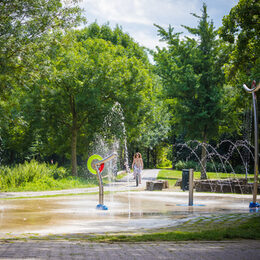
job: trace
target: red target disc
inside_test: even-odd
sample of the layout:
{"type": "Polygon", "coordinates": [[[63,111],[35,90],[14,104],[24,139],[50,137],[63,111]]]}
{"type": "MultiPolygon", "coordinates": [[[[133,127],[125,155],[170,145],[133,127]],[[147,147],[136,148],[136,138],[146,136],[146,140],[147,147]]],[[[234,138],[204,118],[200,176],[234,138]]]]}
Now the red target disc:
{"type": "Polygon", "coordinates": [[[100,165],[99,170],[100,174],[103,170],[104,168],[104,163],[100,165]]]}

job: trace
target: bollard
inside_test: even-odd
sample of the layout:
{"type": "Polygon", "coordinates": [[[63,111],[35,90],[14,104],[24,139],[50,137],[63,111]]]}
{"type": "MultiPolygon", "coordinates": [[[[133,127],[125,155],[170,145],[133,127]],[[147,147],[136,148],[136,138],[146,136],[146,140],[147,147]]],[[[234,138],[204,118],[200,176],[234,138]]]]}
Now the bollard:
{"type": "Polygon", "coordinates": [[[189,201],[188,205],[191,206],[193,206],[193,183],[194,175],[194,171],[193,169],[189,169],[189,201]]]}

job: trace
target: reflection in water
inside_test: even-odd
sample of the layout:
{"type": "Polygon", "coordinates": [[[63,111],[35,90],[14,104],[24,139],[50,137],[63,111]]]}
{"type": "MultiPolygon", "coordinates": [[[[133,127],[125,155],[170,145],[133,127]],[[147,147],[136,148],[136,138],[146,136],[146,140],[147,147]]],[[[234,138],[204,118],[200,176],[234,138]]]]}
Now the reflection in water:
{"type": "Polygon", "coordinates": [[[3,222],[4,213],[5,207],[4,209],[3,201],[1,201],[0,212],[0,229],[2,227],[4,223],[3,222]]]}

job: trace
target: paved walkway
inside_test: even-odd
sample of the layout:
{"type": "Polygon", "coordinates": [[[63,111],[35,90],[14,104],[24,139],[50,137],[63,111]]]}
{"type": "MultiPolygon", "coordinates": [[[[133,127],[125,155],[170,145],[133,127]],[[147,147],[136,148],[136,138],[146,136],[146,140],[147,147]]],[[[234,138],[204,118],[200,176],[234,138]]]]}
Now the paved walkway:
{"type": "MultiPolygon", "coordinates": [[[[137,187],[135,186],[135,182],[133,178],[133,174],[131,173],[123,178],[122,179],[110,184],[108,184],[104,186],[104,191],[105,189],[110,186],[114,189],[109,191],[121,191],[128,190],[128,186],[132,190],[141,190],[145,189],[146,185],[146,181],[152,180],[156,179],[159,172],[159,169],[149,169],[147,170],[143,170],[142,175],[142,184],[141,184],[137,187]]],[[[27,197],[36,197],[40,196],[57,195],[71,194],[90,193],[98,192],[99,188],[97,187],[93,187],[91,188],[81,188],[75,189],[57,190],[51,191],[29,192],[6,192],[0,193],[0,198],[6,198],[27,197]]]]}
{"type": "Polygon", "coordinates": [[[217,241],[209,242],[160,242],[140,243],[111,243],[113,244],[103,243],[74,242],[60,241],[62,242],[45,241],[36,241],[20,242],[0,243],[0,259],[59,259],[66,260],[64,259],[89,260],[93,259],[110,260],[138,259],[147,260],[169,259],[184,260],[242,260],[258,260],[260,255],[260,241],[255,241],[243,240],[241,241],[229,241],[221,242],[217,241]]]}

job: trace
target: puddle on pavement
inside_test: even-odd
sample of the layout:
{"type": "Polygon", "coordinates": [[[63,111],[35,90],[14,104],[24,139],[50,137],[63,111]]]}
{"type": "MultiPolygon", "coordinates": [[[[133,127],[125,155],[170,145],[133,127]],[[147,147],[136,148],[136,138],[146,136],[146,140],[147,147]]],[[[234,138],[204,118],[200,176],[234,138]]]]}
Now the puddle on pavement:
{"type": "Polygon", "coordinates": [[[26,233],[51,234],[77,233],[84,232],[84,233],[128,231],[174,226],[186,221],[190,218],[204,214],[240,212],[248,212],[248,208],[250,197],[222,195],[214,196],[208,194],[198,195],[194,197],[194,204],[198,205],[202,204],[206,206],[177,206],[186,204],[188,199],[188,193],[184,192],[129,192],[115,193],[113,196],[109,195],[105,196],[105,204],[110,209],[106,211],[100,211],[95,209],[98,201],[98,195],[88,195],[41,198],[37,198],[10,200],[0,200],[0,233],[2,236],[7,233],[18,234],[26,233]]]}

